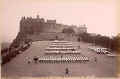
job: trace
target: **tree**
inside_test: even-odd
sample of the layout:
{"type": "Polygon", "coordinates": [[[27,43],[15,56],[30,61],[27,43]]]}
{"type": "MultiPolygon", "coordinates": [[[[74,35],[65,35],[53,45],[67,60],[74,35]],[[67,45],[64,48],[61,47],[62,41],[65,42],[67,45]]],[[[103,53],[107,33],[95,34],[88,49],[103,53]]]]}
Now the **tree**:
{"type": "Polygon", "coordinates": [[[75,32],[73,28],[69,27],[70,28],[64,28],[62,31],[62,33],[72,34],[76,33],[75,32]]]}
{"type": "Polygon", "coordinates": [[[111,44],[111,49],[119,52],[120,50],[120,37],[118,36],[114,37],[113,38],[111,44]]]}

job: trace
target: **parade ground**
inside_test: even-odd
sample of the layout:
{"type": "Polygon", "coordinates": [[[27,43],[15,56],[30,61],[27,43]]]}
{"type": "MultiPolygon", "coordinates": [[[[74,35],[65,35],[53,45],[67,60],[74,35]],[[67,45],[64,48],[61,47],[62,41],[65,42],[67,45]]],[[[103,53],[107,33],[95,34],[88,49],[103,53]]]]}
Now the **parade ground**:
{"type": "MultiPolygon", "coordinates": [[[[90,50],[88,47],[92,46],[92,44],[83,42],[72,42],[74,46],[78,47],[79,46],[81,47],[77,49],[83,55],[89,58],[89,61],[84,63],[85,62],[79,63],[38,63],[40,62],[36,63],[32,62],[28,64],[27,56],[28,57],[32,59],[30,60],[32,60],[34,56],[40,56],[44,55],[45,51],[45,47],[46,49],[51,43],[51,41],[36,41],[31,44],[30,48],[26,50],[20,54],[18,55],[9,62],[3,65],[1,69],[2,73],[1,76],[7,79],[11,78],[12,79],[13,79],[17,77],[38,77],[55,76],[70,76],[74,77],[78,76],[87,76],[104,77],[115,77],[116,75],[117,69],[117,65],[116,58],[114,57],[110,57],[104,54],[98,54],[95,52],[90,50]],[[65,69],[68,68],[69,70],[69,74],[66,75],[65,73],[65,69]],[[97,60],[95,63],[94,59],[96,56],[97,60]]],[[[100,46],[95,46],[96,48],[100,46]]]]}

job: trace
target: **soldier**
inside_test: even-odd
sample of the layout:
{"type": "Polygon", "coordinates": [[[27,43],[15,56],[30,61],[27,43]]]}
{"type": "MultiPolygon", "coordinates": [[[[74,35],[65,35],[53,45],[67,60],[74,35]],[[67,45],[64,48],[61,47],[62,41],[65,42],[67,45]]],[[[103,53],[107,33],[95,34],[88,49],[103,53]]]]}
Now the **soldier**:
{"type": "Polygon", "coordinates": [[[63,56],[64,55],[61,55],[61,59],[63,56]]]}
{"type": "Polygon", "coordinates": [[[27,63],[30,64],[31,62],[31,61],[30,57],[26,57],[27,63]]]}
{"type": "Polygon", "coordinates": [[[33,59],[36,64],[38,60],[38,57],[36,55],[33,59]]]}
{"type": "Polygon", "coordinates": [[[80,45],[79,44],[78,49],[80,49],[80,45]]]}
{"type": "Polygon", "coordinates": [[[29,65],[32,61],[29,57],[28,62],[29,65]]]}

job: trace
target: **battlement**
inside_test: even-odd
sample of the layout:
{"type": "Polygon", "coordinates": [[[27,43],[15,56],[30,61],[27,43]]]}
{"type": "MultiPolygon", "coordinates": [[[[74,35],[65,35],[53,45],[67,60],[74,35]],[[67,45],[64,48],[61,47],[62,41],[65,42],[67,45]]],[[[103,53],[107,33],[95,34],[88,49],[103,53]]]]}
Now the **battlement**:
{"type": "Polygon", "coordinates": [[[36,18],[28,17],[23,16],[21,19],[20,23],[24,23],[22,24],[29,23],[43,23],[56,24],[56,20],[53,20],[47,19],[46,22],[44,18],[40,18],[37,14],[36,18]]]}

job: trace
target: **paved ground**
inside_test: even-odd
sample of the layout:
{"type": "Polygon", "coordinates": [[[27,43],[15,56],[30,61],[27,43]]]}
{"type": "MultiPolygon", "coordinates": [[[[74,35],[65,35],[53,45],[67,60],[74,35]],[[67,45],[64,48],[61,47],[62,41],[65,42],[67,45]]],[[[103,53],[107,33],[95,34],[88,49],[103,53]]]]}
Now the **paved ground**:
{"type": "Polygon", "coordinates": [[[66,67],[69,68],[70,72],[68,76],[88,76],[105,77],[113,77],[115,76],[117,67],[116,68],[117,63],[116,62],[116,58],[105,56],[107,55],[99,55],[94,52],[89,50],[88,47],[90,44],[82,42],[78,43],[77,42],[73,42],[73,43],[75,46],[80,45],[81,47],[81,49],[79,49],[83,55],[89,57],[90,61],[91,62],[84,63],[80,63],[58,64],[45,64],[41,63],[35,64],[36,63],[27,64],[26,59],[26,57],[31,57],[31,58],[37,55],[39,56],[44,54],[44,49],[50,45],[50,42],[46,41],[37,41],[39,42],[34,42],[29,49],[24,52],[23,53],[18,55],[18,56],[8,63],[2,66],[2,76],[7,78],[10,77],[11,79],[15,79],[12,77],[34,77],[51,76],[66,76],[65,73],[65,69],[66,67]],[[97,63],[95,62],[94,61],[94,57],[97,57],[98,61],[97,63]]]}

